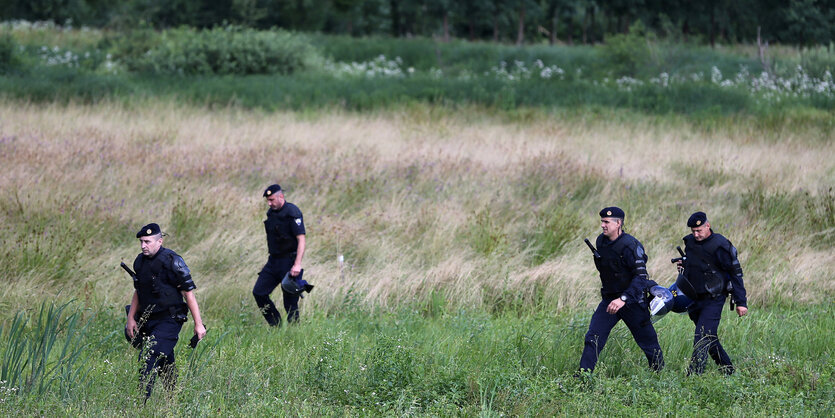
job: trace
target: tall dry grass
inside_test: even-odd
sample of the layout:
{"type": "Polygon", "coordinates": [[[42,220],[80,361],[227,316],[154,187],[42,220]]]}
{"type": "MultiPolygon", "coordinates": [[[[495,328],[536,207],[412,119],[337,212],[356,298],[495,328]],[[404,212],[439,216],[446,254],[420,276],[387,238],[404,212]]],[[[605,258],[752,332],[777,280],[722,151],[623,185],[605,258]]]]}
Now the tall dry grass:
{"type": "Polygon", "coordinates": [[[457,115],[437,108],[418,108],[362,115],[339,113],[265,113],[232,108],[214,109],[183,107],[168,102],[141,101],[130,104],[108,103],[91,106],[0,103],[0,232],[3,236],[2,308],[10,312],[34,299],[57,295],[117,306],[128,301],[131,284],[118,268],[119,260],[130,262],[138,252],[134,231],[146,222],[158,222],[170,235],[164,244],[181,253],[191,268],[208,313],[231,309],[249,312],[251,287],[267,253],[262,225],[266,208],[260,192],[273,181],[287,189],[287,199],[303,209],[307,230],[306,277],[317,286],[302,309],[333,313],[357,304],[386,308],[427,306],[440,298],[449,306],[495,309],[557,309],[592,303],[600,284],[581,238],[599,234],[597,211],[604,205],[619,205],[627,211],[627,230],[644,242],[650,256],[649,269],[655,281],[671,283],[674,272],[668,260],[688,230],[683,223],[692,211],[705,210],[715,230],[729,237],[739,247],[751,303],[770,303],[792,298],[815,301],[833,295],[833,262],[831,217],[835,165],[833,141],[798,132],[766,135],[753,123],[711,133],[685,122],[647,117],[533,117],[518,123],[477,111],[457,115]],[[560,230],[555,238],[547,238],[546,224],[560,230]]]}

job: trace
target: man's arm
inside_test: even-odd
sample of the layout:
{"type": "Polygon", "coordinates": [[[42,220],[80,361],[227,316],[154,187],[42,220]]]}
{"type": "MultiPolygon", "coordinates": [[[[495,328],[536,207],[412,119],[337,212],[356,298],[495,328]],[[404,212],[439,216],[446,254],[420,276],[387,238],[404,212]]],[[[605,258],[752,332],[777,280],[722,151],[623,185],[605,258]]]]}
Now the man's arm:
{"type": "Polygon", "coordinates": [[[290,275],[294,277],[299,275],[302,269],[301,265],[305,249],[306,242],[305,241],[305,234],[301,234],[296,236],[298,244],[297,248],[296,257],[293,265],[290,271],[290,275]]]}
{"type": "Polygon", "coordinates": [[[630,285],[624,293],[628,302],[633,302],[640,301],[643,297],[648,282],[648,273],[646,269],[646,263],[647,257],[641,244],[638,244],[635,248],[627,249],[623,255],[623,259],[628,265],[632,279],[630,285]]]}
{"type": "Polygon", "coordinates": [[[194,331],[198,338],[199,339],[203,339],[206,334],[206,330],[201,317],[198,303],[195,296],[193,291],[183,291],[181,292],[184,297],[189,310],[191,313],[195,323],[194,327],[194,331]]]}
{"type": "Polygon", "coordinates": [[[743,280],[743,272],[738,257],[738,253],[735,247],[729,243],[729,249],[720,249],[718,252],[720,262],[723,268],[729,273],[732,286],[732,293],[731,295],[733,302],[737,305],[736,310],[739,317],[744,316],[747,312],[747,296],[743,280]]]}
{"type": "Polygon", "coordinates": [[[627,302],[632,303],[642,300],[644,291],[647,286],[648,274],[646,268],[646,255],[642,246],[639,244],[633,248],[627,248],[622,256],[624,261],[629,269],[629,273],[632,278],[629,286],[623,293],[627,300],[625,301],[619,298],[612,301],[607,308],[608,313],[613,314],[623,307],[627,302]]]}
{"type": "Polygon", "coordinates": [[[137,324],[135,318],[137,312],[138,306],[138,292],[135,290],[132,297],[128,314],[126,326],[128,335],[131,339],[134,338],[135,333],[137,330],[137,324]]]}

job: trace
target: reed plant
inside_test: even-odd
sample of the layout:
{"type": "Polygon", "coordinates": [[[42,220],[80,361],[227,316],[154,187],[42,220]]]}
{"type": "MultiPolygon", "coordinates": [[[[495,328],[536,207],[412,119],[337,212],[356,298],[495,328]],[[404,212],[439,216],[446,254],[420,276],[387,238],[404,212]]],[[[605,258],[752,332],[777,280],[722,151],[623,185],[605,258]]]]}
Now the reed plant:
{"type": "Polygon", "coordinates": [[[90,369],[89,358],[83,354],[87,347],[91,345],[89,327],[91,320],[83,317],[81,311],[68,309],[69,303],[58,305],[44,301],[36,312],[18,312],[4,327],[0,327],[0,349],[4,353],[0,365],[0,379],[7,388],[15,388],[21,395],[32,394],[39,396],[48,391],[60,393],[63,398],[72,399],[76,387],[83,387],[87,381],[90,369]]]}

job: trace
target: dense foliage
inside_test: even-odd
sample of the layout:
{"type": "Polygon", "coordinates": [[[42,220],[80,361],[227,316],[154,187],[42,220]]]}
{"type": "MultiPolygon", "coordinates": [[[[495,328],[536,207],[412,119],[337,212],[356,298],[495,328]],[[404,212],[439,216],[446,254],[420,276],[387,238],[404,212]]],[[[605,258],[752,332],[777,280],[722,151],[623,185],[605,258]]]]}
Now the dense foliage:
{"type": "Polygon", "coordinates": [[[236,27],[225,27],[200,31],[184,28],[170,30],[160,33],[148,30],[131,31],[103,42],[103,46],[112,50],[115,58],[122,61],[129,70],[147,73],[190,75],[211,75],[286,74],[321,67],[323,61],[313,46],[302,36],[279,30],[261,31],[236,27]]]}
{"type": "Polygon", "coordinates": [[[780,50],[768,53],[766,63],[742,49],[717,49],[660,39],[640,24],[633,25],[629,33],[614,35],[605,46],[510,45],[460,41],[441,42],[426,38],[401,39],[386,37],[357,38],[320,34],[302,35],[277,29],[262,31],[233,26],[204,29],[179,28],[160,31],[145,28],[125,31],[79,30],[42,22],[15,22],[0,25],[0,92],[9,97],[40,101],[96,101],[129,96],[164,96],[195,103],[234,104],[267,109],[301,109],[338,107],[354,110],[380,109],[419,103],[441,104],[447,106],[477,106],[512,112],[520,108],[585,109],[598,107],[627,108],[658,114],[686,114],[701,119],[751,114],[821,126],[828,133],[833,127],[828,113],[835,105],[835,85],[832,78],[835,54],[825,48],[780,50]]]}
{"type": "Polygon", "coordinates": [[[134,0],[115,2],[96,0],[0,0],[0,19],[50,20],[61,25],[68,22],[78,25],[130,28],[148,24],[161,29],[179,26],[213,27],[229,23],[263,29],[275,27],[293,30],[356,35],[431,36],[504,41],[535,43],[541,41],[575,43],[593,43],[602,41],[610,35],[625,32],[632,23],[640,21],[657,33],[678,39],[699,39],[712,45],[719,41],[730,43],[744,41],[754,42],[760,33],[764,41],[803,45],[827,44],[835,40],[835,2],[831,0],[797,0],[788,2],[776,0],[707,1],[697,2],[682,0],[490,0],[486,1],[414,0],[335,0],[313,1],[228,0],[217,1],[201,0],[134,0]]]}

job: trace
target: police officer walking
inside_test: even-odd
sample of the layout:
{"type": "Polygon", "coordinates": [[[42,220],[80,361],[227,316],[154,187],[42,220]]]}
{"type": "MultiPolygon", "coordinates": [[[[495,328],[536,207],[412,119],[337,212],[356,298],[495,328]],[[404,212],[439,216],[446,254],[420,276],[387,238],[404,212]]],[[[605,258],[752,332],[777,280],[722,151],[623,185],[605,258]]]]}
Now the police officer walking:
{"type": "Polygon", "coordinates": [[[141,252],[134,261],[134,291],[128,312],[125,333],[135,347],[141,348],[146,341],[149,345],[145,365],[141,372],[142,381],[146,382],[145,391],[146,399],[150,397],[156,376],[161,376],[167,387],[173,387],[176,376],[174,350],[182,325],[187,319],[187,311],[190,311],[194,320],[194,332],[198,339],[202,339],[206,333],[196,298],[193,291],[196,287],[192,279],[189,269],[182,258],[172,250],[162,247],[163,235],[157,223],[151,223],[143,227],[136,235],[140,242],[141,252]]]}
{"type": "Polygon", "coordinates": [[[650,318],[645,297],[645,290],[649,285],[646,263],[648,258],[641,243],[622,229],[625,216],[624,211],[617,207],[607,207],[600,211],[602,233],[597,237],[594,261],[602,283],[601,293],[602,299],[592,316],[588,331],[584,339],[584,347],[580,362],[580,371],[593,371],[612,329],[619,320],[623,320],[638,345],[644,353],[651,369],[658,371],[664,367],[663,354],[650,318]]]}
{"type": "Polygon", "coordinates": [[[302,290],[309,292],[314,287],[302,280],[303,269],[301,265],[305,249],[305,230],[302,213],[296,205],[286,201],[280,185],[274,184],[266,188],[263,194],[269,206],[264,223],[265,227],[269,257],[259,274],[252,292],[258,306],[267,322],[272,326],[281,326],[281,316],[270,298],[272,292],[287,275],[293,286],[281,285],[284,306],[288,322],[295,322],[299,319],[298,303],[302,290]]]}
{"type": "Polygon", "coordinates": [[[736,312],[740,318],[748,313],[746,294],[743,282],[743,273],[738,258],[736,249],[730,241],[722,235],[713,232],[705,212],[696,212],[689,217],[687,224],[692,233],[683,238],[685,245],[685,257],[682,263],[683,271],[676,283],[678,289],[695,302],[688,308],[688,315],[695,325],[694,348],[688,369],[688,375],[703,373],[708,353],[718,366],[722,372],[728,375],[733,374],[735,370],[730,358],[718,340],[718,328],[723,307],[728,293],[732,295],[732,304],[736,303],[736,312]]]}

